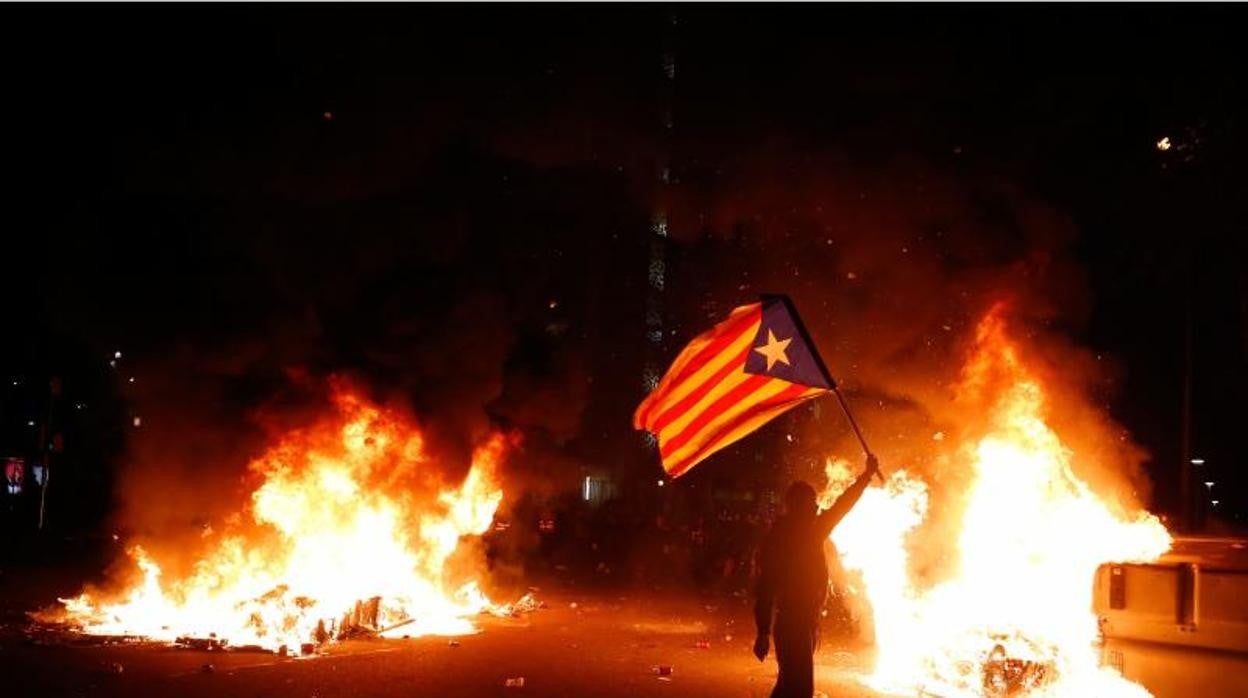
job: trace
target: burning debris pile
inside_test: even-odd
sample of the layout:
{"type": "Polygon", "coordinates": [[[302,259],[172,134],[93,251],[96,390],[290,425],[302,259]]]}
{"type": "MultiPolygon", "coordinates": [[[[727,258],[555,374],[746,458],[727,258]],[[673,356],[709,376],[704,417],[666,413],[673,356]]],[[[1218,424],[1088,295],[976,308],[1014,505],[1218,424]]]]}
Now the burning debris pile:
{"type": "Polygon", "coordinates": [[[129,549],[141,577],[117,597],[90,590],[63,602],[62,619],[91,634],[140,636],[169,642],[259,647],[276,651],[360,635],[453,635],[474,632],[471,616],[484,612],[512,613],[514,606],[494,606],[471,578],[471,570],[457,570],[454,557],[463,537],[483,534],[490,525],[503,494],[495,478],[498,464],[509,444],[505,436],[496,433],[475,449],[470,469],[459,484],[448,483],[430,460],[419,428],[397,412],[377,407],[342,385],[335,385],[332,415],[311,427],[289,432],[248,467],[259,482],[246,509],[234,517],[222,534],[206,534],[212,539],[188,576],[168,580],[157,560],[138,544],[129,549]]]}
{"type": "MultiPolygon", "coordinates": [[[[846,568],[860,574],[861,588],[872,610],[879,661],[868,683],[881,691],[948,696],[1076,695],[1139,696],[1148,692],[1098,663],[1098,625],[1092,610],[1092,582],[1096,568],[1104,562],[1153,560],[1168,549],[1172,540],[1158,518],[1145,512],[1127,513],[1099,496],[1071,469],[1079,458],[1051,425],[1051,402],[1039,377],[1023,362],[1023,353],[1008,332],[1003,308],[995,308],[981,322],[955,398],[972,406],[983,421],[965,432],[940,468],[966,475],[960,516],[944,517],[951,525],[940,524],[928,509],[929,492],[925,482],[900,469],[881,486],[872,487],[832,535],[846,568]],[[911,563],[910,553],[922,547],[947,550],[951,569],[936,580],[922,579],[911,563]]],[[[828,464],[829,499],[852,479],[846,462],[828,464]]]]}

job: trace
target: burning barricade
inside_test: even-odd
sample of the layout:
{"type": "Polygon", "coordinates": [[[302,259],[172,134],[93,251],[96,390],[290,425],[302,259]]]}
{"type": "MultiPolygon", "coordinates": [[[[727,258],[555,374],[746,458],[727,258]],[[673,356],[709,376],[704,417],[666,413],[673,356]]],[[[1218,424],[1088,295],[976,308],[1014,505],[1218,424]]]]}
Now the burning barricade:
{"type": "MultiPolygon", "coordinates": [[[[954,449],[944,468],[970,468],[959,492],[960,515],[937,526],[929,515],[929,484],[899,469],[881,485],[869,488],[858,505],[831,534],[845,568],[857,574],[871,610],[879,661],[866,683],[882,691],[947,696],[1086,695],[1109,696],[1147,696],[1147,691],[1098,663],[1098,624],[1092,609],[1093,578],[1102,562],[1153,560],[1170,548],[1171,537],[1155,515],[1116,506],[1098,496],[1073,470],[1076,454],[1049,422],[1050,398],[1039,377],[1023,361],[1023,351],[1008,334],[1003,311],[998,307],[981,321],[955,398],[970,405],[981,420],[954,449]],[[951,568],[937,580],[924,579],[911,565],[910,554],[921,545],[943,550],[951,568]]],[[[847,462],[828,463],[829,501],[852,480],[847,462]]]]}
{"type": "Polygon", "coordinates": [[[343,385],[335,385],[332,414],[312,426],[290,432],[248,466],[257,483],[245,511],[218,538],[214,535],[187,575],[169,580],[159,562],[140,544],[129,548],[139,578],[116,596],[90,589],[64,603],[57,619],[90,634],[140,637],[203,649],[250,646],[276,651],[360,636],[460,635],[474,632],[473,616],[485,612],[507,614],[536,604],[531,598],[514,605],[496,606],[480,591],[469,570],[453,563],[462,538],[483,534],[490,526],[503,494],[497,480],[497,469],[510,441],[497,433],[475,448],[470,468],[459,483],[443,481],[442,471],[429,461],[421,431],[403,415],[370,403],[343,385]]]}

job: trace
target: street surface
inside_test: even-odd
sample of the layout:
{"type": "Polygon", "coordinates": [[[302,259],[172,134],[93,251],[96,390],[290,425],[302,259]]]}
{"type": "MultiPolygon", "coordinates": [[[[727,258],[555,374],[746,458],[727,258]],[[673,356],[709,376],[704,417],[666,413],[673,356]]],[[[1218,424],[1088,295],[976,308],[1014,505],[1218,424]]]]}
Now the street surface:
{"type": "MultiPolygon", "coordinates": [[[[127,696],[332,698],[338,696],[697,696],[756,698],[767,697],[776,676],[773,658],[761,665],[749,654],[753,638],[749,608],[743,599],[647,598],[605,593],[581,596],[569,591],[543,596],[547,607],[517,618],[480,618],[480,634],[456,638],[457,644],[438,637],[357,640],[331,645],[312,658],[286,658],[262,652],[189,650],[149,644],[102,645],[93,640],[35,633],[10,615],[0,635],[0,668],[8,696],[127,696]],[[657,667],[671,666],[670,676],[660,676],[657,667]],[[507,686],[508,679],[521,679],[523,687],[507,686]]],[[[838,696],[871,696],[853,678],[866,659],[828,641],[817,657],[817,691],[838,696]]]]}

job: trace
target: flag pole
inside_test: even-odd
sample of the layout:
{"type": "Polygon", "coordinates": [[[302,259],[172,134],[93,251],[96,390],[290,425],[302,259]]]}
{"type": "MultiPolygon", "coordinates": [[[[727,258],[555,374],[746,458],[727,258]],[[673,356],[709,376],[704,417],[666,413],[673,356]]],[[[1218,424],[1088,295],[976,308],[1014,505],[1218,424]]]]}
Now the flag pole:
{"type": "MultiPolygon", "coordinates": [[[[869,458],[874,458],[874,454],[869,447],[852,413],[846,400],[840,391],[839,386],[833,383],[832,387],[832,391],[835,395],[853,431],[865,454],[869,458]]],[[[877,467],[875,474],[878,479],[883,483],[883,477],[877,467]]]]}
{"type": "MultiPolygon", "coordinates": [[[[774,299],[784,304],[794,324],[796,330],[810,351],[810,355],[827,384],[835,395],[857,438],[866,456],[873,459],[874,455],[869,447],[837,383],[830,375],[811,337],[803,323],[792,301],[787,295],[779,294],[764,294],[759,298],[764,305],[769,299],[774,299]]],[[[877,467],[875,475],[883,483],[883,478],[877,467]]]]}

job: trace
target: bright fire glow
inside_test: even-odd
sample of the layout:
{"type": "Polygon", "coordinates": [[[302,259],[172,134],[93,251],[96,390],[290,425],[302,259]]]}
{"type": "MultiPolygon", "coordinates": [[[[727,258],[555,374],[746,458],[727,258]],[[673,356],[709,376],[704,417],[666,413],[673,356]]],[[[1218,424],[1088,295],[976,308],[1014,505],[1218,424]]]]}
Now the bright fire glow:
{"type": "MultiPolygon", "coordinates": [[[[968,437],[945,468],[970,468],[963,512],[940,532],[928,515],[928,485],[904,471],[897,471],[881,486],[872,486],[832,535],[846,569],[857,573],[870,607],[879,659],[867,683],[881,691],[941,695],[1148,696],[1146,690],[1098,664],[1097,621],[1092,611],[1093,576],[1100,563],[1153,560],[1169,549],[1171,538],[1156,516],[1143,512],[1120,514],[1072,472],[1075,455],[1045,419],[1048,401],[1038,377],[1023,364],[999,308],[989,313],[978,327],[974,351],[965,367],[959,398],[982,402],[983,427],[968,437]],[[920,545],[940,545],[956,557],[951,574],[934,583],[921,583],[909,563],[909,551],[920,545]]],[[[853,479],[847,462],[829,461],[827,501],[853,479]]]]}
{"type": "Polygon", "coordinates": [[[469,616],[494,608],[469,577],[456,576],[451,562],[462,538],[487,531],[503,495],[494,477],[508,440],[496,434],[475,450],[470,470],[460,484],[445,483],[427,458],[420,431],[398,414],[375,406],[339,385],[334,395],[335,414],[310,428],[291,432],[249,466],[260,481],[241,519],[214,541],[185,578],[167,580],[159,563],[138,544],[129,549],[142,577],[117,599],[89,591],[63,602],[70,618],[89,633],[137,635],[170,642],[179,637],[220,638],[234,645],[293,648],[353,627],[406,635],[470,633],[475,629],[469,616]]]}

